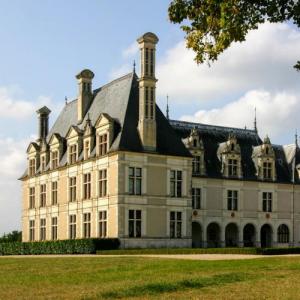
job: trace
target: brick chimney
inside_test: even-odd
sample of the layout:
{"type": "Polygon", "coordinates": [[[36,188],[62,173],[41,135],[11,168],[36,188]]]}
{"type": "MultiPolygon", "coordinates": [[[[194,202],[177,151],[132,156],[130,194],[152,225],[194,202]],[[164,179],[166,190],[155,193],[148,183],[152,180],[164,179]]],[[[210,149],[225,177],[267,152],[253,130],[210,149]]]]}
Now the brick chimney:
{"type": "Polygon", "coordinates": [[[48,134],[49,130],[49,115],[51,112],[51,110],[47,107],[45,106],[37,110],[38,118],[38,142],[40,143],[44,140],[45,140],[48,134]]]}

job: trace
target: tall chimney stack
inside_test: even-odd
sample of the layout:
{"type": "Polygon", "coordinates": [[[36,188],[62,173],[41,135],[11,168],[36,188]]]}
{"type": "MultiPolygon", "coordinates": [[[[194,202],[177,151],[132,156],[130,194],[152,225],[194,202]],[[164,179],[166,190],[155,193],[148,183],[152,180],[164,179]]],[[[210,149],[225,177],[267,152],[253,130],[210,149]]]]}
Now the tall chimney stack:
{"type": "Polygon", "coordinates": [[[151,151],[156,151],[156,135],[156,84],[157,80],[155,77],[155,57],[156,45],[159,39],[154,33],[148,32],[139,38],[137,41],[139,45],[141,56],[141,75],[139,81],[139,119],[138,128],[140,136],[144,149],[151,151]]]}
{"type": "Polygon", "coordinates": [[[93,95],[92,94],[92,79],[94,78],[94,74],[91,70],[86,69],[82,71],[76,76],[76,77],[78,81],[79,88],[78,99],[78,110],[77,108],[78,116],[78,124],[80,124],[83,120],[85,115],[89,108],[91,104],[93,95]]]}
{"type": "Polygon", "coordinates": [[[51,110],[47,107],[45,106],[37,110],[38,118],[38,123],[39,121],[38,128],[38,142],[41,142],[46,139],[49,129],[49,115],[51,112],[51,110]]]}

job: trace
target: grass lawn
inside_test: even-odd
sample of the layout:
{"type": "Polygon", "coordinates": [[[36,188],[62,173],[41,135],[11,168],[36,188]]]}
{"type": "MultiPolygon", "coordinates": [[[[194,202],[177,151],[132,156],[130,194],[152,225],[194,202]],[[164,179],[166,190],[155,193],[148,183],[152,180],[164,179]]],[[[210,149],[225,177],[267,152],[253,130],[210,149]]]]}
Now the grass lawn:
{"type": "Polygon", "coordinates": [[[234,261],[199,261],[125,257],[96,257],[63,257],[43,258],[39,257],[13,258],[0,258],[0,299],[133,299],[268,299],[300,299],[300,257],[271,257],[259,259],[234,261]]]}

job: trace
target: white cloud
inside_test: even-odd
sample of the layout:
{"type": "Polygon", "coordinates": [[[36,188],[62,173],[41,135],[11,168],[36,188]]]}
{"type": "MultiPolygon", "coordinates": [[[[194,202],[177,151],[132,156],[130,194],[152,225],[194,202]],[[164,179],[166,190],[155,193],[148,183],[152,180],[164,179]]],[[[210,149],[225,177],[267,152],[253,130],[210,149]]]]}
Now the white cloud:
{"type": "Polygon", "coordinates": [[[136,53],[137,55],[139,49],[138,48],[137,42],[135,40],[132,44],[122,51],[122,55],[124,58],[128,58],[136,56],[136,53]]]}
{"type": "Polygon", "coordinates": [[[158,85],[158,95],[163,96],[170,93],[173,102],[185,102],[196,103],[219,99],[224,102],[224,99],[233,98],[244,93],[249,90],[256,89],[265,89],[273,91],[282,90],[299,90],[299,74],[292,67],[300,57],[299,53],[300,45],[300,32],[286,24],[269,24],[267,23],[259,27],[259,29],[249,33],[244,43],[235,43],[219,57],[219,60],[213,63],[211,67],[207,65],[197,65],[194,60],[195,53],[190,50],[187,50],[184,42],[181,42],[166,52],[164,56],[159,58],[157,70],[159,82],[158,85]]]}
{"type": "Polygon", "coordinates": [[[285,92],[277,92],[273,93],[265,90],[253,90],[248,92],[242,97],[236,101],[230,102],[222,107],[208,110],[201,110],[192,115],[184,115],[181,119],[183,120],[208,124],[219,125],[244,128],[242,127],[246,126],[249,128],[253,128],[254,120],[254,109],[257,108],[258,128],[260,136],[263,137],[267,134],[273,139],[273,142],[280,139],[287,143],[293,141],[293,133],[296,128],[299,128],[298,117],[300,113],[300,96],[295,96],[294,94],[285,92]]]}
{"type": "Polygon", "coordinates": [[[129,64],[125,64],[121,66],[121,67],[113,69],[110,73],[109,76],[109,80],[113,80],[129,73],[132,72],[133,68],[133,66],[129,64]]]}

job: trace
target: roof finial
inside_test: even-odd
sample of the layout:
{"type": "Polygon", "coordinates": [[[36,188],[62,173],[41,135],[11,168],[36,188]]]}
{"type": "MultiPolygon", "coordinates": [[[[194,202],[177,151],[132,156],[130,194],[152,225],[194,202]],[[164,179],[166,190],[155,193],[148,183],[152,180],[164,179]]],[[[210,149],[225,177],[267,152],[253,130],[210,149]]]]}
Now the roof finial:
{"type": "Polygon", "coordinates": [[[68,99],[66,95],[65,98],[65,104],[68,104],[68,99]]]}
{"type": "Polygon", "coordinates": [[[257,126],[257,110],[255,106],[255,111],[254,126],[254,130],[257,134],[258,131],[257,126]]]}
{"type": "Polygon", "coordinates": [[[133,73],[137,72],[136,71],[136,63],[134,59],[133,66],[133,73]]]}
{"type": "Polygon", "coordinates": [[[297,128],[295,131],[295,144],[297,148],[298,146],[298,137],[297,128]]]}
{"type": "Polygon", "coordinates": [[[169,121],[169,97],[167,94],[167,102],[166,113],[166,117],[169,121]]]}

